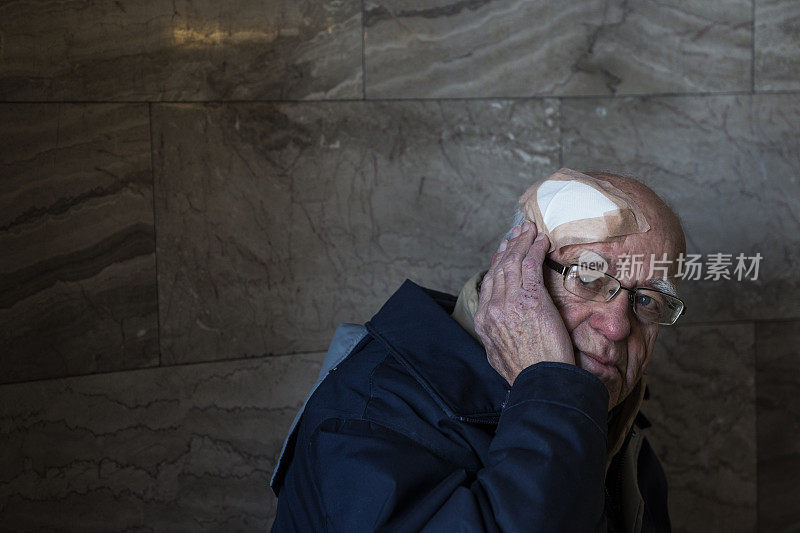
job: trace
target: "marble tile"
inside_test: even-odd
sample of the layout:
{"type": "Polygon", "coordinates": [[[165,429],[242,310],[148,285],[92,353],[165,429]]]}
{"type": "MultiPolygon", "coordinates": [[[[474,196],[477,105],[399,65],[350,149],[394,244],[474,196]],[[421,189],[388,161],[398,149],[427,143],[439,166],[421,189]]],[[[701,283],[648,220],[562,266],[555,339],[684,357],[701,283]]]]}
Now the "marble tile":
{"type": "Polygon", "coordinates": [[[800,2],[784,0],[754,0],[755,6],[754,48],[755,52],[755,90],[800,90],[800,2]]]}
{"type": "Polygon", "coordinates": [[[705,280],[709,271],[704,267],[700,281],[684,280],[681,290],[687,302],[688,313],[682,320],[698,322],[739,319],[797,318],[800,281],[796,274],[800,268],[800,172],[800,95],[759,95],[751,96],[681,97],[630,99],[591,99],[563,101],[563,165],[578,169],[604,169],[638,176],[666,199],[682,217],[689,253],[702,254],[704,262],[709,263],[708,253],[732,254],[728,280],[705,280]],[[758,279],[737,281],[735,259],[740,253],[749,258],[761,253],[758,279]]]}
{"type": "Polygon", "coordinates": [[[161,347],[164,362],[325,350],[337,323],[367,321],[407,277],[427,287],[453,292],[487,263],[510,222],[517,198],[533,179],[558,168],[558,105],[554,100],[522,101],[391,102],[212,105],[156,105],[153,110],[155,154],[161,347]]]}
{"type": "Polygon", "coordinates": [[[356,98],[362,97],[362,60],[361,5],[357,0],[326,2],[278,0],[245,0],[226,4],[211,0],[134,0],[70,2],[46,0],[38,2],[3,2],[0,7],[0,100],[13,101],[93,101],[214,100],[356,98]]]}
{"type": "Polygon", "coordinates": [[[301,355],[140,370],[2,386],[0,394],[0,522],[5,530],[138,531],[264,531],[270,526],[277,506],[268,482],[290,422],[316,379],[323,354],[301,355]]]}
{"type": "Polygon", "coordinates": [[[800,501],[797,490],[797,482],[800,477],[800,401],[798,393],[798,385],[800,373],[800,320],[791,322],[759,323],[756,327],[756,369],[758,452],[758,508],[759,530],[766,532],[787,533],[800,530],[800,501]]]}
{"type": "Polygon", "coordinates": [[[651,394],[642,409],[653,425],[646,433],[664,468],[668,480],[670,516],[674,532],[720,531],[731,532],[754,532],[756,527],[756,429],[754,359],[754,331],[752,322],[729,325],[699,326],[693,325],[662,329],[648,368],[648,384],[651,394]]]}
{"type": "Polygon", "coordinates": [[[0,271],[0,383],[154,365],[158,363],[156,273],[149,121],[147,105],[0,104],[0,271]]]}
{"type": "Polygon", "coordinates": [[[751,2],[747,0],[728,0],[712,3],[696,1],[640,2],[590,0],[582,2],[559,2],[510,0],[486,1],[367,0],[365,7],[365,76],[367,97],[499,97],[545,95],[589,95],[733,91],[751,89],[751,2]]]}

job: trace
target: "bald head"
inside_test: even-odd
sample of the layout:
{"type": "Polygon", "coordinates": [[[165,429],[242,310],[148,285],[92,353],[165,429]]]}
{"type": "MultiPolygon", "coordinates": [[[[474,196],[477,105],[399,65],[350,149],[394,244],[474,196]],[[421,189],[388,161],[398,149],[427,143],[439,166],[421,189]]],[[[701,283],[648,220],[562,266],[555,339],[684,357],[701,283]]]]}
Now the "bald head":
{"type": "Polygon", "coordinates": [[[685,236],[679,218],[653,190],[638,180],[612,173],[591,171],[584,174],[607,181],[630,196],[644,213],[651,226],[650,230],[664,238],[664,251],[673,257],[686,251],[685,236]]]}
{"type": "MultiPolygon", "coordinates": [[[[685,237],[678,217],[654,191],[636,179],[606,172],[585,172],[584,177],[605,182],[616,189],[618,193],[627,196],[627,200],[646,222],[647,226],[638,233],[610,236],[597,240],[597,244],[606,244],[619,253],[641,253],[659,261],[665,253],[670,263],[668,279],[658,282],[658,289],[676,295],[677,273],[678,266],[677,258],[686,251],[685,237]]],[[[560,246],[554,257],[568,256],[591,245],[566,244],[560,246]]],[[[530,216],[518,208],[511,226],[521,225],[530,216]]],[[[511,239],[511,229],[504,238],[511,239]]]]}
{"type": "MultiPolygon", "coordinates": [[[[592,171],[583,174],[592,178],[606,181],[627,195],[638,207],[652,228],[647,233],[653,235],[657,234],[664,244],[664,251],[673,257],[685,252],[686,247],[684,234],[678,217],[654,191],[636,179],[606,172],[592,171]]],[[[521,225],[526,219],[526,215],[518,208],[515,213],[511,226],[521,225]]],[[[511,233],[510,229],[504,238],[509,240],[511,233]]]]}

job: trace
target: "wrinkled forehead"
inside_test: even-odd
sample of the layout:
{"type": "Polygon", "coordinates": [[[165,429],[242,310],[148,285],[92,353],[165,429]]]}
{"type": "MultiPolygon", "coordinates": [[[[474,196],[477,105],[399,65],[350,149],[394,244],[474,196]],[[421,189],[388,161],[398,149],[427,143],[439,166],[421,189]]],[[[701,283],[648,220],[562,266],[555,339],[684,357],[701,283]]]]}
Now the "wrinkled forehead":
{"type": "MultiPolygon", "coordinates": [[[[594,177],[608,180],[629,195],[633,202],[642,210],[651,226],[649,230],[640,235],[630,235],[631,239],[624,241],[620,239],[619,245],[623,247],[642,249],[647,253],[667,254],[671,256],[675,256],[686,251],[685,237],[679,218],[667,205],[662,198],[646,185],[636,180],[613,174],[598,172],[588,172],[594,177]]],[[[615,239],[608,239],[608,243],[614,243],[615,239]]]]}
{"type": "Polygon", "coordinates": [[[678,269],[678,258],[681,251],[677,240],[654,229],[645,233],[615,237],[606,241],[565,246],[561,250],[555,251],[550,255],[557,261],[568,264],[577,264],[606,272],[633,282],[643,282],[649,279],[665,279],[674,277],[678,269]]]}
{"type": "Polygon", "coordinates": [[[667,258],[674,261],[681,253],[685,252],[685,239],[679,219],[675,214],[654,191],[639,181],[608,173],[590,172],[590,176],[608,181],[623,191],[632,205],[639,209],[648,222],[649,227],[645,232],[607,237],[600,242],[577,244],[562,248],[561,254],[580,255],[581,251],[596,249],[613,262],[616,257],[634,255],[662,259],[665,253],[667,258]]]}
{"type": "Polygon", "coordinates": [[[569,245],[605,241],[617,236],[646,232],[650,227],[643,211],[630,195],[610,182],[563,167],[547,178],[531,185],[519,199],[520,208],[527,219],[535,222],[538,228],[549,236],[551,252],[569,245]]]}

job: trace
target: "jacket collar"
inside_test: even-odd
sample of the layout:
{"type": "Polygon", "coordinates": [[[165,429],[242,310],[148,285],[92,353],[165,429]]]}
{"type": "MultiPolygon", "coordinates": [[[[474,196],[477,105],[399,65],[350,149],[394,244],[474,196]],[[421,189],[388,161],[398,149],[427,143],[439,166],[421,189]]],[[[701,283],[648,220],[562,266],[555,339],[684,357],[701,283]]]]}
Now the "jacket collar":
{"type": "Polygon", "coordinates": [[[510,388],[507,383],[489,364],[483,347],[450,316],[456,301],[455,296],[423,288],[407,279],[375,316],[365,325],[370,333],[387,347],[440,405],[449,417],[489,422],[498,418],[510,388]]]}

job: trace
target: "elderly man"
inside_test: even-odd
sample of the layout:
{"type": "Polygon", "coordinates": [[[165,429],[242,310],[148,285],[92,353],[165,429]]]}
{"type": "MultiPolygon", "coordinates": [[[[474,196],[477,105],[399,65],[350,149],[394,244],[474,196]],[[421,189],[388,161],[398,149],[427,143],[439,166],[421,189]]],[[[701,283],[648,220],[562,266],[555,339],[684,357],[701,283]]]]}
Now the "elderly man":
{"type": "Polygon", "coordinates": [[[473,277],[455,297],[406,282],[365,326],[343,325],[337,331],[315,389],[293,425],[271,484],[279,498],[273,531],[576,531],[669,531],[666,476],[642,432],[650,423],[638,412],[645,393],[645,370],[660,326],[674,323],[684,308],[674,291],[675,258],[686,249],[678,219],[650,189],[633,179],[601,173],[582,174],[565,168],[533,186],[521,197],[514,228],[496,250],[488,270],[473,277]],[[633,256],[641,268],[619,268],[633,256]]]}

